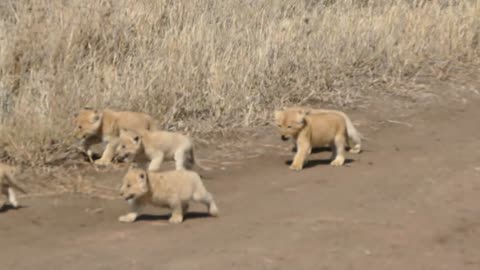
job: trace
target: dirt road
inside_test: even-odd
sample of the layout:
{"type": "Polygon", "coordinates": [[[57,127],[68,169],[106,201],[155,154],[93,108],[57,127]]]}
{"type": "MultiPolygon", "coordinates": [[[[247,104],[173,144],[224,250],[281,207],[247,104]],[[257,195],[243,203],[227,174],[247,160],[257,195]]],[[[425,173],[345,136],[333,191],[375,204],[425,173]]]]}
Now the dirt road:
{"type": "MultiPolygon", "coordinates": [[[[39,198],[23,198],[25,208],[0,214],[1,269],[177,269],[436,269],[480,269],[480,134],[480,101],[476,100],[464,106],[457,104],[435,107],[407,118],[387,121],[376,130],[365,127],[361,129],[369,139],[365,144],[366,151],[359,155],[348,155],[352,160],[347,167],[333,168],[320,161],[329,157],[331,153],[318,153],[313,156],[312,166],[300,172],[290,172],[284,162],[292,155],[286,150],[271,148],[260,157],[223,171],[212,172],[206,185],[216,197],[221,211],[220,218],[211,218],[200,214],[205,210],[200,206],[194,206],[186,221],[180,225],[167,225],[167,210],[145,209],[148,214],[135,224],[120,224],[116,219],[127,210],[126,203],[120,200],[93,199],[82,195],[67,195],[39,198]]],[[[271,143],[286,149],[272,130],[271,143]]]]}

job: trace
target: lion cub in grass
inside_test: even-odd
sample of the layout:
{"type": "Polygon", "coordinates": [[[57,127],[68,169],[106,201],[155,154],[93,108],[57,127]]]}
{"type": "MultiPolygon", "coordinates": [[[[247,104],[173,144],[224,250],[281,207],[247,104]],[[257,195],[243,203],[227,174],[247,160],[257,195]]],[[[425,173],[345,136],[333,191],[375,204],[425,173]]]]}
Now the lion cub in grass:
{"type": "Polygon", "coordinates": [[[23,193],[27,192],[17,184],[15,180],[15,177],[19,170],[17,167],[11,166],[0,162],[0,190],[2,195],[7,198],[7,200],[1,199],[0,202],[0,209],[4,207],[7,202],[13,207],[16,208],[19,206],[17,199],[16,200],[15,190],[19,191],[23,193]]]}
{"type": "Polygon", "coordinates": [[[175,170],[164,172],[148,172],[133,165],[124,177],[120,191],[120,195],[129,202],[131,208],[131,212],[118,218],[120,222],[134,222],[138,216],[141,207],[147,204],[163,207],[167,207],[172,210],[172,214],[169,220],[170,223],[181,223],[184,218],[184,214],[188,211],[189,203],[193,201],[199,202],[205,204],[208,208],[209,215],[218,216],[218,209],[211,194],[205,188],[199,175],[193,171],[181,170],[175,170]]]}
{"type": "Polygon", "coordinates": [[[148,166],[148,171],[158,171],[161,165],[164,160],[175,160],[175,165],[177,170],[190,169],[195,165],[205,170],[209,170],[209,168],[201,167],[195,160],[193,148],[193,144],[190,138],[182,134],[173,132],[163,131],[140,131],[136,132],[122,129],[120,133],[120,137],[119,144],[116,151],[119,158],[125,160],[132,159],[136,162],[150,162],[148,166]]]}
{"type": "Polygon", "coordinates": [[[309,110],[305,109],[298,109],[294,110],[275,111],[275,121],[280,131],[282,140],[287,140],[291,138],[296,141],[297,149],[294,159],[290,167],[293,170],[301,170],[305,162],[313,147],[321,147],[327,145],[332,146],[332,166],[340,166],[344,164],[345,159],[344,154],[347,141],[347,131],[345,119],[342,115],[335,113],[315,113],[311,114],[309,110]]]}
{"type": "Polygon", "coordinates": [[[75,116],[75,127],[74,134],[76,138],[80,140],[82,151],[83,149],[91,159],[92,154],[89,149],[91,145],[106,142],[107,144],[101,158],[95,161],[95,164],[100,165],[106,165],[110,164],[115,154],[115,150],[119,135],[119,130],[123,128],[137,131],[153,129],[154,122],[152,117],[146,113],[126,111],[116,111],[108,109],[101,111],[95,110],[91,108],[84,108],[75,116]]]}

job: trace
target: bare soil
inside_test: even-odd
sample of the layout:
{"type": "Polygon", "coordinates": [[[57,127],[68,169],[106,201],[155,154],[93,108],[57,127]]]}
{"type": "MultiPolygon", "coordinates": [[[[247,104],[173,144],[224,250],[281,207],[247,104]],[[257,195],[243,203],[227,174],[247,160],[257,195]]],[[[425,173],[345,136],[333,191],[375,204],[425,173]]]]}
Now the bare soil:
{"type": "Polygon", "coordinates": [[[367,138],[364,152],[358,155],[349,154],[350,161],[346,167],[336,168],[328,166],[329,152],[314,153],[307,169],[300,172],[290,171],[285,163],[292,157],[291,144],[282,143],[273,129],[267,128],[245,139],[256,142],[253,153],[245,153],[232,146],[231,155],[242,153],[244,158],[233,162],[225,161],[206,174],[205,185],[215,195],[222,215],[217,218],[207,217],[202,206],[194,205],[185,222],[179,225],[168,225],[168,210],[147,208],[139,221],[132,224],[120,224],[116,218],[127,211],[127,204],[114,194],[124,170],[117,170],[91,173],[98,185],[112,187],[111,200],[79,194],[67,194],[41,197],[29,196],[21,198],[24,208],[6,211],[0,215],[1,265],[5,269],[229,269],[480,269],[480,143],[479,132],[480,100],[471,98],[466,102],[455,102],[440,104],[388,119],[374,106],[361,112],[349,112],[367,138]]]}

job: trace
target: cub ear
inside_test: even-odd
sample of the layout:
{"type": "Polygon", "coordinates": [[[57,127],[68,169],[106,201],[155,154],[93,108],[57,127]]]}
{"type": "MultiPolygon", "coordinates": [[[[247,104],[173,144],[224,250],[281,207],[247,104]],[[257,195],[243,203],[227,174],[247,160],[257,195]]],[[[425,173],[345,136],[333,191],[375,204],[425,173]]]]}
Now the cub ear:
{"type": "Polygon", "coordinates": [[[134,139],[132,139],[135,144],[136,144],[140,143],[141,139],[141,137],[137,135],[132,138],[134,139]]]}
{"type": "Polygon", "coordinates": [[[312,109],[307,109],[301,108],[303,109],[299,109],[298,112],[300,115],[305,116],[310,114],[311,110],[312,109]]]}
{"type": "Polygon", "coordinates": [[[94,114],[92,118],[93,123],[98,122],[101,118],[102,115],[96,110],[95,109],[94,114]]]}
{"type": "Polygon", "coordinates": [[[305,117],[308,115],[306,111],[302,109],[303,110],[298,111],[298,113],[297,120],[298,124],[304,125],[305,123],[305,117]]]}
{"type": "Polygon", "coordinates": [[[146,172],[141,172],[139,175],[139,179],[141,182],[145,182],[147,181],[147,177],[146,172]]]}
{"type": "Polygon", "coordinates": [[[92,118],[93,122],[98,122],[100,120],[100,116],[98,115],[94,115],[93,120],[92,118]]]}

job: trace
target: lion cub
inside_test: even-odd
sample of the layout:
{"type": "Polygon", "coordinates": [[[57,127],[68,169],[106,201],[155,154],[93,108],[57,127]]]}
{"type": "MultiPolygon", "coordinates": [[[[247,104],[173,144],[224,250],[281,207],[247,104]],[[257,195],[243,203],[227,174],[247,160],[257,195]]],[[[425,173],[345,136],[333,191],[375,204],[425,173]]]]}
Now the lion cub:
{"type": "Polygon", "coordinates": [[[1,193],[5,198],[6,196],[8,201],[2,199],[0,202],[0,209],[4,207],[7,201],[12,207],[16,208],[19,206],[14,190],[17,190],[23,193],[27,192],[17,184],[15,180],[15,176],[18,172],[18,168],[13,166],[8,165],[0,162],[0,189],[1,193]]]}
{"type": "Polygon", "coordinates": [[[336,110],[324,109],[313,109],[306,107],[299,107],[289,107],[283,108],[283,111],[297,111],[302,110],[307,111],[311,114],[322,113],[332,113],[340,115],[345,119],[346,126],[348,138],[349,152],[352,153],[357,154],[361,152],[361,143],[362,137],[359,131],[355,127],[348,115],[341,111],[336,110]]]}
{"type": "Polygon", "coordinates": [[[91,152],[89,149],[91,145],[106,142],[107,144],[101,158],[95,161],[95,164],[102,165],[110,164],[114,156],[120,129],[123,128],[129,129],[137,131],[144,130],[150,130],[153,126],[153,121],[152,117],[145,113],[125,111],[115,111],[107,109],[99,111],[89,108],[84,108],[76,115],[75,122],[76,126],[74,132],[75,137],[80,140],[82,150],[86,152],[91,159],[91,152]]]}
{"type": "Polygon", "coordinates": [[[287,140],[292,137],[296,142],[297,146],[297,152],[289,169],[296,170],[301,170],[308,155],[310,154],[313,147],[321,147],[327,145],[332,145],[332,157],[333,161],[329,164],[333,166],[342,166],[345,160],[344,153],[347,140],[347,132],[345,120],[341,115],[334,113],[318,113],[310,114],[309,110],[300,109],[289,111],[275,111],[275,121],[280,131],[282,140],[287,140]]]}
{"type": "Polygon", "coordinates": [[[172,210],[172,214],[169,220],[170,223],[182,223],[184,215],[188,210],[190,200],[191,201],[201,202],[207,206],[209,214],[213,216],[218,216],[218,209],[211,194],[205,188],[199,175],[193,171],[181,170],[175,170],[164,172],[151,172],[132,166],[124,177],[120,191],[120,195],[129,202],[131,208],[131,212],[118,218],[120,222],[134,222],[138,216],[141,207],[147,204],[163,207],[167,207],[172,210]]]}
{"type": "MultiPolygon", "coordinates": [[[[148,168],[149,171],[158,171],[161,165],[164,160],[175,160],[175,165],[177,170],[190,169],[195,165],[199,166],[195,161],[193,149],[193,144],[190,138],[182,134],[165,131],[143,131],[135,132],[127,130],[121,130],[119,144],[116,151],[120,159],[124,159],[127,160],[131,158],[136,162],[146,162],[150,161],[148,168]]],[[[207,168],[200,167],[204,169],[209,169],[207,168]]]]}

